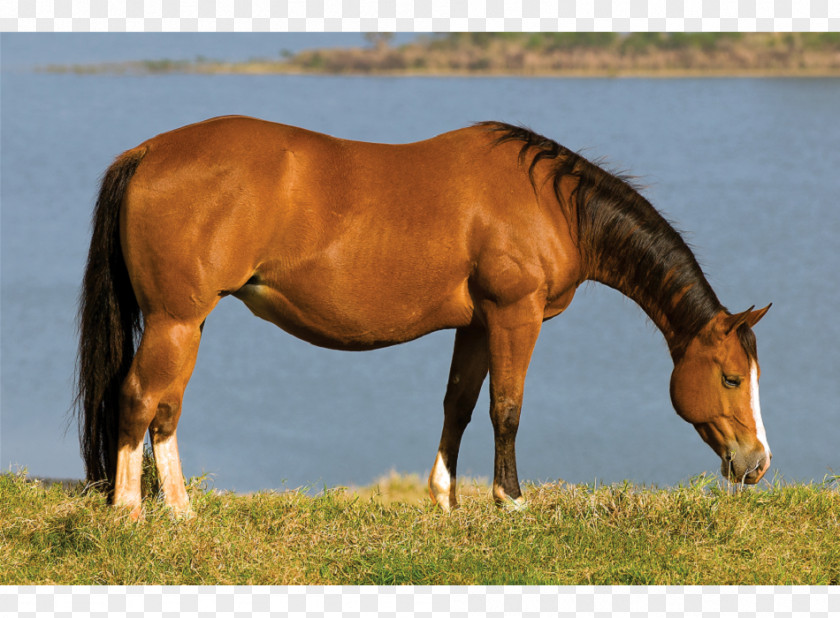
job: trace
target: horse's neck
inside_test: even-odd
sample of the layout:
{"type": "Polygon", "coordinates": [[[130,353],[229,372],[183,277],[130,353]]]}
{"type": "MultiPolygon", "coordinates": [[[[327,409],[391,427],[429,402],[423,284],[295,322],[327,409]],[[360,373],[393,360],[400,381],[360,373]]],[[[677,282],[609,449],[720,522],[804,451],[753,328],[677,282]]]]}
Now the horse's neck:
{"type": "Polygon", "coordinates": [[[663,333],[672,355],[676,357],[694,336],[723,308],[686,243],[662,216],[640,194],[619,179],[610,176],[607,183],[602,177],[588,187],[582,181],[579,199],[585,204],[578,214],[580,247],[586,270],[586,278],[600,282],[616,289],[636,302],[663,333]]]}
{"type": "Polygon", "coordinates": [[[615,289],[634,301],[643,309],[646,314],[662,333],[672,354],[687,343],[688,337],[676,322],[671,314],[671,307],[646,293],[644,289],[627,280],[622,274],[602,269],[597,269],[594,275],[588,278],[599,282],[615,289]]]}

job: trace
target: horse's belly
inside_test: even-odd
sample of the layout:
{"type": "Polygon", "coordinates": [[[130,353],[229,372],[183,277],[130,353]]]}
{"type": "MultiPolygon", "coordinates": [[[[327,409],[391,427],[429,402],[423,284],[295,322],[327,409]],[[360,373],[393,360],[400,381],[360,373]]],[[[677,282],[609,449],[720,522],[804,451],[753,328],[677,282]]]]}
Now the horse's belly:
{"type": "Polygon", "coordinates": [[[296,337],[322,347],[343,350],[366,350],[384,347],[412,340],[436,330],[466,326],[472,319],[473,309],[465,281],[463,287],[441,296],[439,302],[432,301],[427,297],[419,298],[415,304],[408,305],[385,293],[367,290],[356,294],[336,289],[307,289],[284,288],[268,284],[248,284],[233,294],[243,301],[256,316],[273,323],[296,337]]]}

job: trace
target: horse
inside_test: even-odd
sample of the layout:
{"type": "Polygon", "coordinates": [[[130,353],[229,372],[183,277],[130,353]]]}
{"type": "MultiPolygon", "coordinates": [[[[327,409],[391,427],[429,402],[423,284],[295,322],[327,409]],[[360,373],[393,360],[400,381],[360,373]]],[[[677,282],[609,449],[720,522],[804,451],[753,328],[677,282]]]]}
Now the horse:
{"type": "Polygon", "coordinates": [[[479,123],[411,144],[381,144],[346,140],[294,127],[242,116],[224,116],[165,132],[118,156],[103,177],[93,216],[92,235],[80,299],[76,410],[87,480],[106,488],[110,502],[140,518],[143,442],[147,431],[166,503],[176,515],[191,515],[175,437],[185,388],[193,370],[205,319],[223,297],[232,296],[244,302],[255,315],[314,345],[340,350],[368,350],[406,342],[440,329],[455,329],[454,347],[443,405],[443,429],[428,483],[431,499],[446,512],[458,506],[455,489],[459,446],[487,374],[495,449],[492,497],[501,505],[522,506],[515,451],[526,371],[543,322],[565,311],[582,282],[596,281],[616,289],[636,302],[664,335],[674,366],[669,386],[672,405],[721,459],[721,475],[733,482],[756,484],[765,474],[772,458],[760,412],[755,326],[770,307],[731,314],[719,301],[685,241],[625,176],[611,173],[582,156],[526,128],[493,121],[479,123]]]}

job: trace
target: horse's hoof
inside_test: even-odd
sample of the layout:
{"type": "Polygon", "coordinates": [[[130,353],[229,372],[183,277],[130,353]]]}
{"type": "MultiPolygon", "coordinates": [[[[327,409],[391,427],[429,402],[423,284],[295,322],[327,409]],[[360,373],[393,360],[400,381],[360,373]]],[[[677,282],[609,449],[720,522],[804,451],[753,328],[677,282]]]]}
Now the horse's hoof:
{"type": "MultiPolygon", "coordinates": [[[[128,513],[128,520],[132,522],[140,522],[145,521],[145,513],[141,505],[135,505],[128,513]]],[[[126,508],[125,506],[121,508],[126,508]]]]}
{"type": "Polygon", "coordinates": [[[170,507],[170,516],[172,520],[179,521],[188,521],[194,519],[196,516],[195,512],[188,505],[186,508],[182,508],[170,507]]]}
{"type": "Polygon", "coordinates": [[[501,507],[508,511],[517,512],[525,512],[528,508],[528,503],[524,498],[520,496],[519,498],[513,499],[509,497],[505,497],[504,501],[498,503],[501,507]]]}
{"type": "Polygon", "coordinates": [[[434,494],[430,492],[431,499],[434,505],[442,511],[448,514],[452,510],[458,508],[458,504],[450,504],[448,498],[440,500],[436,498],[434,494]]]}
{"type": "Polygon", "coordinates": [[[452,500],[451,495],[449,490],[436,492],[430,482],[429,489],[429,495],[433,503],[443,511],[448,513],[452,510],[457,509],[459,506],[456,501],[452,500]]]}

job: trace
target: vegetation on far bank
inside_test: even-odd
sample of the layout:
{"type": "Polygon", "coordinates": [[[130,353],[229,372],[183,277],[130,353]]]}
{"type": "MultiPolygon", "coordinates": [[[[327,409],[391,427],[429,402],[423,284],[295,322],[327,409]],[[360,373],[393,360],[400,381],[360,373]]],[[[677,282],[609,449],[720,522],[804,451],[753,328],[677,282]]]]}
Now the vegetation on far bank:
{"type": "Polygon", "coordinates": [[[198,479],[189,484],[195,517],[175,521],[157,497],[145,499],[145,521],[131,523],[126,514],[108,506],[102,493],[26,479],[22,473],[0,476],[0,584],[424,584],[604,584],[689,585],[840,584],[840,478],[832,477],[821,484],[787,485],[777,481],[763,488],[735,491],[709,477],[698,477],[687,485],[666,490],[624,484],[594,487],[561,483],[525,487],[528,509],[517,512],[495,506],[485,486],[460,493],[461,508],[447,515],[425,498],[425,482],[417,477],[389,476],[363,496],[339,487],[314,497],[298,491],[241,495],[208,491],[198,479]],[[383,501],[382,496],[398,485],[400,497],[383,501]]]}
{"type": "Polygon", "coordinates": [[[284,73],[394,75],[503,75],[536,76],[707,75],[813,75],[840,76],[840,33],[750,33],[730,32],[670,33],[648,32],[623,34],[610,32],[521,32],[505,33],[465,32],[420,36],[413,42],[397,46],[391,46],[392,36],[388,33],[368,33],[365,47],[304,50],[296,53],[278,49],[278,57],[234,62],[199,57],[193,60],[174,60],[164,59],[92,65],[51,66],[44,69],[50,72],[155,74],[162,73],[284,73]]]}

